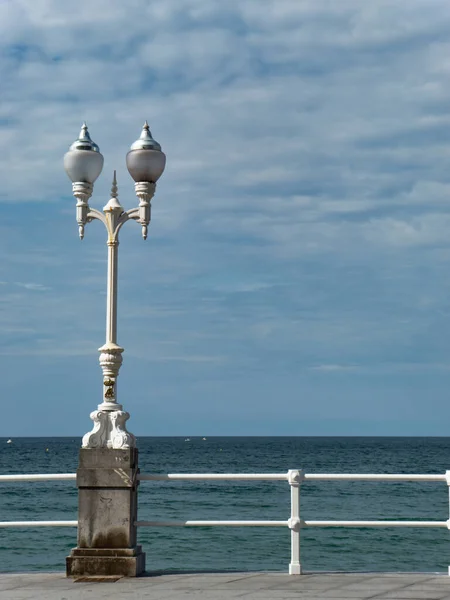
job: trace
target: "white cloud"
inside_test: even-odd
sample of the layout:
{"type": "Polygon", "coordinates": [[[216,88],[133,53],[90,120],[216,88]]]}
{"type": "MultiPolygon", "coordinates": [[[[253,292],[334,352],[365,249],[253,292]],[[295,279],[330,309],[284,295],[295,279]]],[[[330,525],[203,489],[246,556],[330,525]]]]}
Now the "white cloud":
{"type": "Polygon", "coordinates": [[[147,245],[140,242],[138,228],[123,228],[120,252],[120,332],[130,357],[159,363],[172,381],[180,369],[188,377],[209,377],[209,370],[223,369],[224,378],[256,368],[266,373],[347,370],[363,373],[366,364],[446,364],[448,287],[446,273],[450,256],[449,171],[450,163],[449,4],[443,0],[418,0],[409,3],[308,0],[166,0],[162,2],[103,0],[95,1],[26,0],[0,3],[0,70],[3,100],[0,109],[0,200],[4,212],[0,233],[0,280],[18,284],[1,286],[0,320],[5,336],[2,353],[52,355],[58,347],[77,358],[93,352],[102,339],[104,323],[105,251],[98,223],[90,227],[83,244],[78,244],[70,184],[62,170],[62,157],[85,118],[105,157],[105,171],[96,184],[92,205],[103,207],[109,194],[112,170],[118,168],[119,195],[126,209],[137,203],[123,159],[146,117],[168,156],[167,169],[158,186],[147,245]]]}
{"type": "Polygon", "coordinates": [[[358,370],[358,366],[354,365],[327,364],[322,365],[318,365],[309,368],[314,371],[331,372],[353,371],[358,370]]]}
{"type": "Polygon", "coordinates": [[[27,290],[34,291],[48,291],[52,288],[43,285],[39,283],[27,282],[14,282],[14,284],[27,290]]]}

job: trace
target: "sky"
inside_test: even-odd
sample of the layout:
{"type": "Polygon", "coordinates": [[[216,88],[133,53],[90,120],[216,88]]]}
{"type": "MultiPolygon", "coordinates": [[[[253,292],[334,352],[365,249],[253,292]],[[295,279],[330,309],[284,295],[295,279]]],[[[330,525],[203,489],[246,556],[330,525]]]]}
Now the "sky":
{"type": "Polygon", "coordinates": [[[167,167],[157,186],[147,242],[142,241],[140,227],[131,221],[121,229],[118,342],[126,349],[118,384],[118,399],[130,413],[129,430],[138,435],[449,435],[450,404],[450,3],[446,0],[163,0],[4,0],[0,2],[0,338],[1,407],[0,436],[81,436],[93,427],[88,415],[101,403],[102,379],[97,350],[105,341],[106,234],[100,222],[88,224],[83,242],[78,239],[74,198],[61,161],[85,119],[106,160],[95,186],[90,205],[101,210],[109,198],[113,169],[117,169],[119,197],[125,209],[138,205],[124,158],[146,119],[167,157],[167,167]]]}

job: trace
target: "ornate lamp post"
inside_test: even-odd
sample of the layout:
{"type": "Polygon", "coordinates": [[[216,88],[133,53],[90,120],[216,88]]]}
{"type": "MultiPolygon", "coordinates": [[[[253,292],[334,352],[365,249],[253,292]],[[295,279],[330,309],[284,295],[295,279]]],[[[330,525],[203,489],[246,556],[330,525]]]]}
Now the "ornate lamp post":
{"type": "Polygon", "coordinates": [[[101,212],[88,206],[94,183],[102,171],[103,159],[98,146],[91,140],[86,124],[82,126],[79,137],[71,146],[64,158],[64,167],[73,185],[73,194],[77,200],[76,212],[80,238],[84,237],[85,225],[95,219],[104,223],[107,232],[108,261],[106,327],[106,342],[100,349],[99,361],[103,372],[103,400],[90,415],[94,423],[93,429],[84,435],[80,452],[77,484],[79,491],[78,514],[78,543],[66,560],[67,576],[137,576],[145,570],[145,555],[137,544],[136,525],[137,514],[138,452],[134,435],[127,431],[126,425],[129,415],[117,401],[117,379],[122,361],[123,348],[117,343],[117,287],[119,232],[124,223],[132,219],[141,225],[143,238],[146,239],[150,220],[151,202],[157,181],[164,171],[166,158],[159,145],[152,137],[146,121],[139,139],[133,143],[126,157],[127,168],[135,183],[135,191],[139,201],[138,207],[125,211],[118,200],[116,174],[113,179],[111,197],[101,212]]]}
{"type": "Polygon", "coordinates": [[[103,166],[103,157],[97,145],[91,140],[86,124],[83,124],[79,137],[71,146],[64,158],[64,167],[73,184],[73,194],[77,200],[76,212],[80,238],[83,240],[85,225],[95,219],[102,221],[107,230],[108,262],[106,326],[106,342],[99,350],[100,354],[99,362],[103,372],[103,401],[90,415],[95,424],[93,430],[83,436],[82,448],[95,448],[104,447],[116,449],[135,447],[135,437],[126,430],[126,422],[129,418],[129,413],[122,410],[122,405],[117,402],[117,379],[122,362],[123,348],[117,344],[117,287],[119,232],[123,224],[129,220],[134,220],[142,226],[142,235],[145,241],[150,220],[151,207],[150,202],[155,192],[155,184],[164,171],[166,158],[159,144],[152,138],[147,121],[145,123],[140,138],[132,144],[126,158],[128,171],[134,180],[136,194],[139,199],[139,207],[125,211],[118,200],[116,176],[114,171],[111,197],[102,212],[91,208],[88,203],[93,191],[93,185],[100,174],[103,166]]]}

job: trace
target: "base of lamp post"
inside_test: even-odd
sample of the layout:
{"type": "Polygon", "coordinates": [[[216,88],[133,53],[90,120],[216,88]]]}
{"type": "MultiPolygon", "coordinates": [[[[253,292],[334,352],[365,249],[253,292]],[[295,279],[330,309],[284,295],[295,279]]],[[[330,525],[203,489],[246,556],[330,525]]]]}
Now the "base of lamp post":
{"type": "Polygon", "coordinates": [[[136,448],[121,449],[97,448],[87,449],[81,447],[79,457],[79,467],[77,471],[77,483],[79,495],[78,506],[78,532],[77,545],[66,560],[66,573],[68,577],[116,575],[130,577],[138,576],[145,571],[145,555],[137,544],[137,522],[138,452],[136,448]]]}
{"type": "Polygon", "coordinates": [[[121,410],[122,406],[118,404],[113,405],[118,410],[111,410],[111,403],[106,405],[99,405],[98,410],[93,411],[90,416],[94,423],[94,427],[92,431],[85,434],[82,440],[82,449],[97,449],[101,448],[118,449],[134,448],[136,444],[136,437],[126,429],[126,422],[130,416],[128,412],[121,410]]]}
{"type": "Polygon", "coordinates": [[[66,559],[66,575],[69,577],[102,577],[106,576],[135,577],[141,575],[145,572],[145,554],[141,550],[141,545],[133,549],[86,549],[74,548],[71,553],[66,559]]]}

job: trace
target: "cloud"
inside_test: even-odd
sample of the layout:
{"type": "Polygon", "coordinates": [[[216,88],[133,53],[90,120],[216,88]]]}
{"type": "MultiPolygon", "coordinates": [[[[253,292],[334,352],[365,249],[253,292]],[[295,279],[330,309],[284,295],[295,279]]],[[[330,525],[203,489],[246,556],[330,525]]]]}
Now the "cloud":
{"type": "MultiPolygon", "coordinates": [[[[145,118],[168,156],[167,169],[157,186],[148,241],[144,244],[133,222],[121,231],[119,298],[119,339],[127,349],[123,377],[137,403],[140,422],[145,423],[144,375],[136,365],[158,364],[152,376],[153,393],[189,400],[194,414],[204,401],[195,386],[204,381],[203,398],[210,398],[215,380],[217,402],[226,403],[232,392],[237,405],[253,404],[270,389],[291,399],[303,385],[319,410],[326,411],[334,382],[320,386],[316,380],[340,373],[356,395],[357,378],[373,389],[372,373],[390,372],[380,393],[396,402],[396,391],[429,370],[444,375],[448,364],[450,223],[448,213],[450,108],[448,2],[419,0],[412,3],[291,0],[167,0],[163,3],[100,1],[25,0],[0,4],[0,72],[3,84],[0,111],[1,188],[0,267],[1,356],[33,355],[47,362],[40,374],[76,397],[77,373],[91,352],[93,373],[99,376],[95,350],[103,341],[106,264],[105,234],[99,223],[88,226],[84,243],[78,242],[70,184],[62,169],[62,158],[84,119],[105,157],[105,171],[96,183],[91,205],[101,209],[109,197],[113,168],[118,170],[119,197],[126,209],[137,203],[124,159],[145,118]],[[71,372],[55,376],[50,366],[58,354],[71,357],[71,372]]],[[[19,387],[13,373],[23,368],[18,360],[10,365],[11,388],[24,402],[29,392],[19,387]]]]}
{"type": "Polygon", "coordinates": [[[335,372],[350,371],[354,371],[359,368],[355,365],[350,365],[328,364],[322,364],[324,365],[319,365],[311,367],[311,370],[315,371],[326,372],[335,372]]]}
{"type": "Polygon", "coordinates": [[[34,291],[48,291],[52,288],[50,288],[38,283],[28,282],[29,283],[18,282],[14,282],[14,285],[24,288],[27,290],[34,291]]]}

